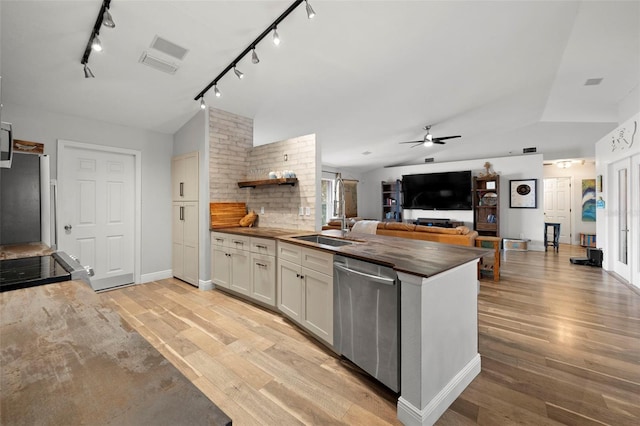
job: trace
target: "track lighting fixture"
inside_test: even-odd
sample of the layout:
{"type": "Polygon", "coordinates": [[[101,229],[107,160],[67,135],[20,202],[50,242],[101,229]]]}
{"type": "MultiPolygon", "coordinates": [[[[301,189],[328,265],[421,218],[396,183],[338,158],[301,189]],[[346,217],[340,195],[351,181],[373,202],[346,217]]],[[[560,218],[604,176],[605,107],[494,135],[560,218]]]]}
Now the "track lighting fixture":
{"type": "Polygon", "coordinates": [[[115,26],[115,22],[114,22],[110,13],[108,9],[107,8],[104,12],[103,17],[103,25],[106,27],[110,28],[114,28],[115,26]]]}
{"type": "Polygon", "coordinates": [[[315,14],[315,12],[307,0],[305,0],[307,16],[308,16],[308,19],[310,19],[314,18],[315,14]]]}
{"type": "Polygon", "coordinates": [[[254,65],[260,63],[256,50],[257,44],[272,32],[273,41],[275,45],[279,45],[281,41],[277,29],[278,24],[283,21],[286,17],[302,3],[305,1],[307,17],[310,19],[315,16],[315,12],[307,0],[296,0],[272,23],[246,48],[214,79],[193,99],[196,101],[202,99],[207,92],[213,87],[214,93],[216,97],[220,97],[221,94],[216,85],[232,68],[236,76],[241,80],[245,75],[236,68],[236,64],[240,62],[250,51],[251,53],[251,60],[254,65]]]}
{"type": "Polygon", "coordinates": [[[102,47],[100,39],[99,39],[97,33],[93,38],[92,45],[91,43],[91,47],[94,51],[98,52],[102,51],[102,47]]]}
{"type": "Polygon", "coordinates": [[[277,27],[274,27],[273,32],[273,43],[277,46],[279,45],[281,41],[279,35],[277,31],[277,27]]]}
{"type": "Polygon", "coordinates": [[[88,65],[90,55],[92,51],[98,52],[102,51],[102,45],[99,37],[101,26],[103,25],[109,28],[114,28],[115,24],[109,11],[110,4],[111,0],[103,0],[98,14],[89,38],[86,45],[81,61],[81,63],[84,67],[85,78],[94,78],[94,76],[88,65]]]}
{"type": "Polygon", "coordinates": [[[95,77],[91,70],[85,62],[84,67],[84,74],[85,78],[95,78],[95,77]]]}
{"type": "Polygon", "coordinates": [[[205,108],[206,110],[206,104],[203,96],[201,99],[200,106],[200,108],[204,110],[205,108]]]}

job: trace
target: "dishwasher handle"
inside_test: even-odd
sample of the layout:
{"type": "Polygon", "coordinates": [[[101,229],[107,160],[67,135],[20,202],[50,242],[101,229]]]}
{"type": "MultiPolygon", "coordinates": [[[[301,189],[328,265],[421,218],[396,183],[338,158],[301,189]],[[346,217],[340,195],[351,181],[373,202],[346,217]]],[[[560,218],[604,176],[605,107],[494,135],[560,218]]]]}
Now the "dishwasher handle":
{"type": "Polygon", "coordinates": [[[376,275],[370,274],[352,269],[351,269],[340,263],[334,263],[334,267],[340,270],[362,276],[372,280],[378,283],[392,286],[395,285],[396,280],[393,278],[376,275]]]}

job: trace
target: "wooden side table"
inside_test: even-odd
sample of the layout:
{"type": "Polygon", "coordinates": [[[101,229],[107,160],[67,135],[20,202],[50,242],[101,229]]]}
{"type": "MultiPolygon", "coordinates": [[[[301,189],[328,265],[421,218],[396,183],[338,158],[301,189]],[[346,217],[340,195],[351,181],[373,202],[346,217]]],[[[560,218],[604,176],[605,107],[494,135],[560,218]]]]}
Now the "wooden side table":
{"type": "Polygon", "coordinates": [[[475,246],[485,248],[494,248],[494,259],[492,264],[485,264],[482,257],[478,264],[478,279],[480,279],[482,272],[491,272],[493,275],[494,281],[499,281],[500,275],[500,251],[502,238],[490,236],[478,236],[475,240],[475,246]]]}

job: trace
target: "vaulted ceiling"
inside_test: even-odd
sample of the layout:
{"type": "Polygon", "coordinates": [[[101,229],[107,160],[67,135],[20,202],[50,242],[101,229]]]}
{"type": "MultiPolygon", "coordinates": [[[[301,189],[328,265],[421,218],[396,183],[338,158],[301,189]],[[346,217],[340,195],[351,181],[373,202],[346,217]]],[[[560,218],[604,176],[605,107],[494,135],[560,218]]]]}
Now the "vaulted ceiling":
{"type": "MultiPolygon", "coordinates": [[[[208,105],[255,119],[254,141],[256,145],[316,132],[324,164],[362,171],[393,164],[416,164],[431,156],[436,162],[520,154],[525,147],[535,147],[548,159],[594,157],[594,143],[618,124],[620,103],[638,94],[640,70],[640,1],[333,1],[309,0],[318,15],[309,21],[302,5],[277,27],[283,42],[276,48],[268,37],[256,47],[261,63],[253,65],[249,56],[237,65],[246,77],[241,81],[230,72],[218,83],[223,97],[205,96],[208,105]],[[428,123],[434,136],[463,135],[444,145],[411,148],[398,142],[422,139],[428,123]],[[589,78],[604,78],[598,86],[584,86],[589,78]]],[[[104,52],[91,54],[89,64],[96,78],[85,80],[80,60],[102,1],[98,0],[54,1],[2,0],[0,7],[2,95],[4,104],[16,104],[172,134],[198,111],[197,94],[290,5],[291,1],[144,1],[112,0],[110,10],[117,27],[100,31],[104,52]],[[149,48],[156,34],[189,50],[181,61],[149,48]],[[144,51],[180,66],[174,75],[167,74],[138,63],[144,51]]]]}

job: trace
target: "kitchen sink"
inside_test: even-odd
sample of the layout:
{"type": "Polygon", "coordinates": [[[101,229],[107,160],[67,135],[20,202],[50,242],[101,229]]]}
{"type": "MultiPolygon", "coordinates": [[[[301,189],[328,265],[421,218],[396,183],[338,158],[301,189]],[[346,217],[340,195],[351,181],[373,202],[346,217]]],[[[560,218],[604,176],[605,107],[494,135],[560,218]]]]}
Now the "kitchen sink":
{"type": "Polygon", "coordinates": [[[354,244],[354,242],[336,238],[319,235],[306,235],[304,236],[295,236],[291,238],[295,239],[315,243],[325,245],[337,247],[354,244]]]}

